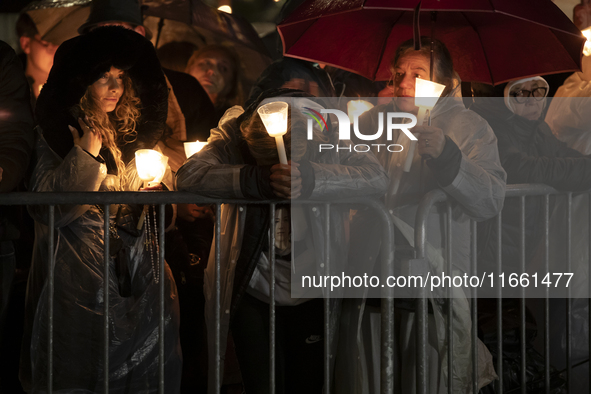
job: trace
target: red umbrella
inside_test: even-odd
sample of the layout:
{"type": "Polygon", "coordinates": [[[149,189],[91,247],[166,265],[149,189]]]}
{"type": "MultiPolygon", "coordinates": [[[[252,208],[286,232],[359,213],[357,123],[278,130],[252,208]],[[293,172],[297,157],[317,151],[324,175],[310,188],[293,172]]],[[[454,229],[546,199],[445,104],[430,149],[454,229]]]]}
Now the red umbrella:
{"type": "MultiPolygon", "coordinates": [[[[434,27],[434,37],[445,43],[453,58],[455,68],[462,80],[496,84],[519,78],[537,75],[580,70],[582,51],[585,40],[581,33],[551,0],[539,0],[535,2],[528,0],[422,0],[420,22],[424,35],[430,36],[434,27]],[[431,22],[431,11],[436,11],[436,22],[431,22]]],[[[354,72],[373,80],[388,80],[390,76],[389,66],[396,49],[402,42],[413,37],[413,12],[419,0],[307,0],[277,27],[283,42],[285,56],[323,63],[354,72]]]]}

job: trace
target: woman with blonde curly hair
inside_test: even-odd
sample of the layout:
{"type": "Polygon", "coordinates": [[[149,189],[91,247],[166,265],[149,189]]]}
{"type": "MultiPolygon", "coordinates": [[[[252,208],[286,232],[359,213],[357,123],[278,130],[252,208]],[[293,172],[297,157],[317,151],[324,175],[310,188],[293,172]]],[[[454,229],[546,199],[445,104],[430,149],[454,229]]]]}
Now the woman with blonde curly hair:
{"type": "MultiPolygon", "coordinates": [[[[53,232],[55,255],[54,272],[55,280],[53,322],[53,391],[96,393],[104,391],[104,271],[105,253],[109,253],[109,393],[158,393],[158,344],[159,282],[165,282],[164,309],[165,381],[166,393],[178,393],[182,362],[178,334],[179,318],[176,286],[167,265],[164,277],[160,278],[154,218],[152,230],[146,224],[138,230],[139,207],[120,203],[110,207],[110,249],[105,251],[103,205],[59,205],[55,207],[55,228],[48,227],[48,209],[42,206],[28,207],[35,221],[36,241],[28,287],[24,344],[21,359],[21,381],[28,392],[43,392],[47,390],[48,341],[47,250],[53,232]]],[[[37,102],[36,113],[39,122],[35,166],[30,182],[30,189],[38,192],[137,191],[141,186],[133,158],[137,149],[154,147],[165,127],[168,91],[165,79],[151,43],[139,34],[120,27],[103,27],[61,44],[56,54],[53,68],[37,102]]],[[[163,183],[171,180],[169,170],[163,183]]]]}

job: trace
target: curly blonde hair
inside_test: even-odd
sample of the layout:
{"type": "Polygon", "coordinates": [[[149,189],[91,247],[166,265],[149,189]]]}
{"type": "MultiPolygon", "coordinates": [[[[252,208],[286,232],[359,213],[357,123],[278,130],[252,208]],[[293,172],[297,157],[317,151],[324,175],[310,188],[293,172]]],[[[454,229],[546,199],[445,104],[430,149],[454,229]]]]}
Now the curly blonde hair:
{"type": "Polygon", "coordinates": [[[113,155],[120,175],[124,174],[125,164],[122,159],[121,148],[126,144],[134,142],[137,138],[136,124],[140,115],[141,101],[137,96],[131,79],[127,73],[123,73],[123,93],[114,110],[108,113],[104,112],[99,102],[92,94],[90,86],[87,89],[79,104],[74,107],[73,112],[86,115],[90,121],[101,134],[104,147],[108,148],[113,155]]]}

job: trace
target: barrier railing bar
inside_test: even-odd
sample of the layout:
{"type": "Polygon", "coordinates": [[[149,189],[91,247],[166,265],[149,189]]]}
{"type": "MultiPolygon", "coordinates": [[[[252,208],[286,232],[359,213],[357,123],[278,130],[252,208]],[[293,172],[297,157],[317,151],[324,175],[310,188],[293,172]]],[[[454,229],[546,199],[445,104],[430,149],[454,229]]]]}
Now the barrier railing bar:
{"type": "MultiPolygon", "coordinates": [[[[424,257],[424,251],[426,239],[426,221],[429,209],[436,203],[447,200],[447,195],[442,191],[437,189],[429,192],[421,199],[417,212],[415,222],[415,233],[416,259],[424,257]]],[[[500,212],[496,218],[497,230],[497,244],[498,248],[497,261],[497,356],[497,371],[503,370],[502,356],[503,352],[502,333],[502,288],[498,285],[500,281],[499,276],[502,272],[502,217],[500,212]]],[[[426,354],[422,346],[427,342],[426,333],[426,324],[421,324],[425,319],[421,316],[426,315],[426,302],[419,300],[417,307],[418,334],[417,339],[417,392],[426,394],[425,378],[426,354]]],[[[550,186],[538,184],[519,184],[507,186],[505,198],[521,198],[521,213],[524,217],[525,196],[543,196],[547,198],[552,195],[564,195],[565,192],[556,190],[550,186]]],[[[526,385],[525,366],[526,362],[524,345],[525,331],[525,305],[523,300],[520,305],[521,325],[520,335],[522,348],[521,373],[521,391],[526,392],[526,385]]],[[[521,258],[522,268],[525,268],[525,238],[524,227],[525,221],[522,216],[521,221],[522,254],[521,258]]],[[[590,223],[589,234],[589,264],[591,270],[591,196],[589,202],[589,219],[590,223]]],[[[567,323],[567,336],[569,343],[568,353],[572,352],[570,346],[570,312],[571,304],[567,303],[569,309],[567,323]]],[[[502,371],[496,384],[496,392],[502,393],[503,387],[503,378],[502,371]]],[[[567,378],[570,384],[569,374],[572,367],[572,361],[567,356],[567,378]]],[[[545,375],[546,385],[548,388],[550,376],[547,365],[545,375]]],[[[549,327],[549,305],[546,305],[546,322],[549,327]]],[[[570,231],[571,216],[569,216],[568,233],[569,243],[571,238],[570,231]]],[[[572,193],[566,193],[569,199],[569,206],[572,206],[572,193]]],[[[589,337],[589,351],[591,354],[591,331],[589,337]]],[[[591,292],[589,293],[589,301],[591,306],[591,292]]],[[[591,289],[591,275],[588,282],[591,289]]],[[[591,362],[588,369],[591,375],[591,362]]],[[[522,300],[525,295],[522,288],[522,300]]],[[[570,260],[570,245],[568,251],[570,260]]],[[[545,344],[547,350],[550,344],[545,344]]],[[[569,264],[568,270],[572,270],[569,264]]],[[[570,287],[568,291],[570,298],[570,287]]],[[[550,361],[546,360],[546,364],[550,361]]]]}
{"type": "MultiPolygon", "coordinates": [[[[418,293],[419,295],[417,302],[416,313],[417,332],[416,339],[417,359],[416,366],[416,380],[417,394],[428,394],[427,373],[427,365],[428,361],[427,354],[428,332],[428,312],[426,292],[426,288],[420,288],[418,293]]],[[[419,203],[415,220],[415,240],[416,258],[421,259],[425,258],[425,252],[427,232],[427,227],[426,225],[429,212],[435,203],[447,200],[447,196],[441,189],[435,189],[426,193],[422,200],[419,203]]]]}
{"type": "MultiPolygon", "coordinates": [[[[446,336],[448,340],[447,349],[447,358],[448,372],[447,379],[448,393],[453,393],[453,347],[454,343],[453,338],[453,304],[454,300],[452,294],[452,289],[450,285],[446,290],[447,298],[447,313],[446,320],[447,318],[446,336]]],[[[446,265],[446,271],[451,275],[453,274],[452,257],[452,212],[451,201],[448,200],[446,204],[446,265]]]]}
{"type": "MultiPolygon", "coordinates": [[[[48,289],[48,311],[49,315],[47,380],[48,386],[47,392],[51,394],[53,383],[53,308],[55,254],[54,249],[54,205],[70,204],[77,205],[88,205],[101,204],[107,206],[105,217],[105,252],[109,246],[109,234],[110,204],[120,204],[123,200],[127,204],[159,205],[160,230],[159,237],[159,261],[160,277],[163,282],[165,273],[164,258],[164,237],[165,223],[164,212],[166,204],[181,203],[216,204],[215,249],[215,283],[216,287],[215,302],[216,311],[215,322],[216,331],[214,340],[216,365],[214,369],[214,385],[218,392],[221,387],[221,353],[220,349],[221,341],[221,286],[220,265],[221,253],[219,241],[221,237],[221,204],[244,204],[246,200],[232,199],[222,201],[218,199],[206,198],[192,193],[175,191],[167,193],[135,192],[36,192],[10,193],[0,196],[0,205],[49,205],[49,223],[50,233],[48,239],[49,258],[48,289]]],[[[394,308],[391,290],[386,290],[389,296],[382,304],[383,315],[382,326],[383,330],[381,360],[386,362],[381,376],[382,392],[393,393],[394,381],[393,375],[394,365],[393,358],[394,308]]],[[[340,199],[332,204],[363,204],[379,212],[382,216],[384,235],[382,246],[383,264],[391,268],[394,262],[394,225],[383,204],[375,200],[359,199],[340,199]]],[[[161,284],[160,292],[159,359],[159,393],[164,392],[164,294],[164,285],[161,284]]],[[[330,384],[330,337],[326,337],[326,349],[328,360],[326,364],[326,383],[330,384]]],[[[248,201],[249,204],[277,204],[279,200],[265,200],[263,201],[248,201]]],[[[330,306],[328,298],[325,302],[325,319],[330,323],[330,306]]],[[[105,392],[108,392],[108,360],[104,370],[105,392]]],[[[109,277],[107,272],[105,276],[105,301],[108,303],[108,291],[109,277]]],[[[330,224],[330,203],[325,203],[327,209],[326,226],[330,224]]],[[[317,200],[291,202],[297,204],[317,204],[317,200]]],[[[105,335],[105,357],[108,357],[108,331],[105,335]]],[[[422,318],[425,323],[423,331],[425,338],[427,333],[426,319],[422,318]]],[[[326,335],[330,335],[330,326],[326,325],[325,330],[326,335]]],[[[109,256],[105,256],[106,269],[108,269],[109,256]]],[[[329,240],[330,228],[326,227],[326,235],[329,240]]],[[[102,307],[107,309],[104,315],[108,317],[108,305],[102,307]]],[[[425,317],[427,310],[425,301],[424,306],[425,317]]],[[[326,272],[329,267],[327,259],[326,272]]],[[[427,386],[423,385],[425,394],[427,386]]]]}
{"type": "MultiPolygon", "coordinates": [[[[472,287],[471,311],[472,327],[471,337],[472,341],[472,371],[473,393],[478,393],[479,389],[478,374],[478,327],[477,310],[478,306],[477,301],[477,287],[472,287]]],[[[471,258],[472,260],[471,265],[472,275],[478,275],[477,268],[477,229],[475,220],[470,220],[471,234],[471,258]]]]}
{"type": "MultiPolygon", "coordinates": [[[[572,388],[572,342],[571,337],[572,331],[571,318],[572,308],[570,288],[567,288],[566,309],[567,318],[566,321],[566,360],[567,368],[566,372],[567,379],[568,393],[573,393],[572,388]]],[[[572,272],[571,268],[572,264],[572,253],[571,249],[572,243],[572,193],[567,193],[567,245],[566,272],[572,272]]]]}
{"type": "Polygon", "coordinates": [[[110,205],[106,203],[103,207],[104,217],[104,269],[103,294],[103,316],[104,342],[103,346],[104,356],[103,366],[104,394],[109,394],[109,313],[110,299],[109,294],[110,272],[110,205]]]}
{"type": "Polygon", "coordinates": [[[221,235],[221,204],[217,202],[216,207],[215,242],[215,298],[214,302],[215,312],[215,350],[214,359],[215,357],[214,384],[216,393],[220,392],[221,386],[221,342],[221,313],[220,309],[221,305],[221,249],[220,245],[221,235]]]}
{"type": "Polygon", "coordinates": [[[502,235],[501,231],[502,227],[502,213],[498,213],[496,221],[497,235],[497,276],[496,280],[497,292],[497,371],[501,371],[498,374],[499,377],[496,389],[497,393],[502,394],[503,392],[503,346],[503,304],[501,280],[502,266],[502,235]]]}
{"type": "MultiPolygon", "coordinates": [[[[527,365],[526,354],[526,316],[525,293],[523,286],[520,290],[519,314],[520,318],[520,352],[521,358],[520,362],[521,368],[520,372],[521,392],[522,394],[526,394],[527,390],[527,378],[526,369],[527,365]]],[[[526,261],[525,244],[525,196],[519,196],[520,214],[520,266],[521,272],[525,272],[526,261]]]]}
{"type": "MultiPolygon", "coordinates": [[[[324,300],[324,393],[331,393],[330,382],[330,361],[331,356],[330,343],[330,294],[327,290],[324,300]]],[[[325,275],[330,275],[330,242],[329,244],[330,236],[330,221],[331,217],[330,206],[328,202],[325,206],[324,238],[325,248],[325,254],[324,269],[325,275]]]]}
{"type": "Polygon", "coordinates": [[[54,297],[54,289],[55,275],[54,271],[55,263],[54,242],[55,226],[55,205],[49,205],[49,218],[48,229],[49,233],[48,242],[49,263],[48,270],[48,345],[47,386],[48,384],[47,390],[48,394],[53,394],[53,347],[54,297]]]}
{"type": "MultiPolygon", "coordinates": [[[[159,210],[158,217],[159,221],[158,225],[159,229],[158,236],[158,252],[159,288],[159,301],[160,305],[159,312],[159,394],[164,394],[165,371],[164,367],[165,361],[165,348],[164,344],[165,334],[164,314],[165,306],[165,227],[165,204],[159,204],[159,210]]],[[[154,217],[156,214],[154,211],[154,217]]]]}
{"type": "MultiPolygon", "coordinates": [[[[381,312],[382,316],[381,323],[381,353],[380,390],[381,394],[390,394],[394,393],[395,382],[394,379],[394,351],[393,347],[395,335],[394,314],[394,293],[393,289],[387,286],[382,289],[381,294],[382,298],[381,305],[381,312]]],[[[382,231],[384,238],[390,240],[390,244],[383,242],[381,247],[382,265],[382,275],[394,276],[394,230],[393,223],[386,219],[382,224],[382,231]]],[[[375,205],[383,211],[383,217],[390,218],[383,205],[375,205]]]]}
{"type": "MultiPolygon", "coordinates": [[[[591,194],[588,194],[588,213],[589,217],[588,235],[588,257],[589,261],[588,266],[588,272],[591,272],[591,194]]],[[[591,275],[588,275],[588,310],[589,314],[588,317],[588,321],[591,322],[591,275]]],[[[588,351],[591,358],[591,331],[591,330],[588,330],[588,351]]],[[[589,374],[590,378],[589,387],[589,393],[591,393],[591,359],[588,362],[589,374]]]]}
{"type": "Polygon", "coordinates": [[[270,280],[269,289],[270,297],[269,310],[270,318],[269,322],[270,328],[269,335],[270,347],[269,345],[270,359],[270,364],[269,368],[270,378],[269,385],[270,383],[270,394],[275,394],[275,375],[276,339],[276,325],[275,302],[275,266],[276,262],[275,253],[275,212],[276,204],[270,204],[269,209],[270,209],[269,222],[269,231],[270,235],[269,240],[270,270],[270,280]]]}
{"type": "MultiPolygon", "coordinates": [[[[550,318],[549,289],[547,286],[545,290],[544,313],[544,368],[545,390],[545,394],[550,394],[550,382],[551,378],[550,363],[550,318]]],[[[549,205],[550,207],[549,198],[549,194],[544,197],[544,211],[543,215],[544,219],[544,239],[543,243],[544,251],[544,262],[545,272],[550,272],[549,261],[549,205]]]]}

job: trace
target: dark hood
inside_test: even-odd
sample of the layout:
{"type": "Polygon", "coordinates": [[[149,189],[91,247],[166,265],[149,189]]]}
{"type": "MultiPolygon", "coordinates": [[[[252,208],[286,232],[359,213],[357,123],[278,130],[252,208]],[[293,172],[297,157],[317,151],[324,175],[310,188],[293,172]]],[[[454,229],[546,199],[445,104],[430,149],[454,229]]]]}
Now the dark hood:
{"type": "Polygon", "coordinates": [[[141,115],[136,127],[138,134],[137,140],[122,147],[123,158],[126,163],[132,159],[136,149],[153,148],[162,135],[166,123],[168,90],[167,84],[152,43],[136,32],[117,26],[99,27],[85,35],[76,37],[65,42],[58,48],[54,58],[54,63],[47,81],[38,98],[36,109],[36,115],[46,140],[51,148],[63,159],[73,146],[73,140],[67,125],[75,127],[81,132],[78,122],[70,113],[71,108],[78,104],[89,86],[99,79],[102,74],[109,71],[111,66],[127,71],[132,80],[136,93],[141,101],[141,115]]]}

